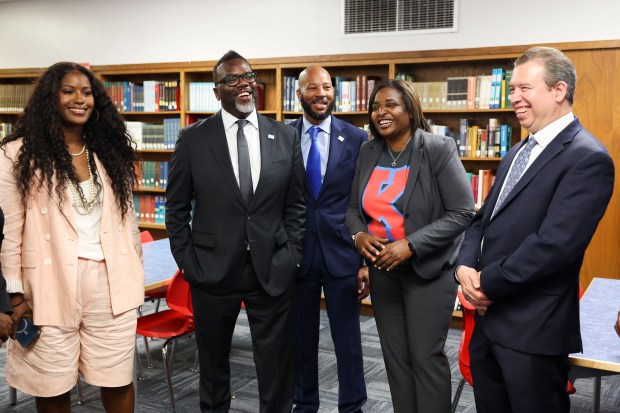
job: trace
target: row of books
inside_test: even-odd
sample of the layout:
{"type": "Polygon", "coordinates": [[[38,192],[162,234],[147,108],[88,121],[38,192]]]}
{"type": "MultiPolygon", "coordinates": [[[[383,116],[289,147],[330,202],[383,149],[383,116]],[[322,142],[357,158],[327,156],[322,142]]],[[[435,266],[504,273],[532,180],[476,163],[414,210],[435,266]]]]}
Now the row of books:
{"type": "Polygon", "coordinates": [[[174,149],[175,144],[181,127],[179,118],[167,118],[163,120],[163,124],[151,124],[135,121],[126,121],[127,130],[130,135],[138,150],[153,150],[174,149]]]}
{"type": "Polygon", "coordinates": [[[215,95],[213,90],[215,86],[215,82],[189,82],[189,111],[200,112],[217,112],[221,107],[220,101],[216,99],[215,95]]]}
{"type": "MultiPolygon", "coordinates": [[[[511,70],[506,71],[500,67],[492,70],[492,75],[449,77],[446,81],[428,82],[411,82],[420,99],[423,110],[466,110],[511,108],[509,84],[512,74],[511,70]]],[[[396,76],[406,80],[414,77],[402,74],[396,76]]]]}
{"type": "Polygon", "coordinates": [[[154,195],[138,194],[134,193],[133,198],[136,217],[139,222],[165,224],[165,209],[166,197],[163,195],[154,195]]]}
{"type": "Polygon", "coordinates": [[[18,112],[23,110],[29,98],[34,86],[33,84],[0,84],[0,112],[18,112]]]}
{"type": "Polygon", "coordinates": [[[512,139],[512,126],[505,124],[500,124],[498,119],[494,118],[490,118],[486,127],[480,127],[474,124],[474,120],[464,119],[460,119],[460,124],[459,131],[451,131],[450,128],[444,125],[435,124],[432,119],[427,119],[431,128],[431,132],[440,135],[452,137],[455,141],[458,149],[458,153],[460,157],[482,158],[494,158],[503,157],[510,148],[512,139]]]}
{"type": "Polygon", "coordinates": [[[0,139],[2,139],[11,133],[13,128],[13,124],[11,123],[0,123],[0,139]]]}
{"type": "Polygon", "coordinates": [[[486,127],[480,127],[465,119],[460,119],[460,128],[457,141],[457,145],[460,157],[488,158],[502,157],[507,153],[510,148],[512,139],[512,126],[505,124],[499,124],[498,118],[490,118],[486,127]]]}
{"type": "MultiPolygon", "coordinates": [[[[354,78],[337,76],[333,78],[334,86],[335,112],[347,112],[364,111],[368,110],[368,99],[380,77],[374,75],[360,74],[354,78]]],[[[301,104],[297,96],[296,92],[298,88],[298,78],[288,76],[284,78],[283,111],[289,111],[302,112],[301,104]]]]}
{"type": "Polygon", "coordinates": [[[179,80],[166,81],[148,80],[141,84],[125,81],[113,82],[105,81],[104,86],[111,99],[120,112],[144,112],[177,111],[180,107],[180,101],[179,80]]]}
{"type": "Polygon", "coordinates": [[[476,210],[477,209],[481,208],[494,182],[495,178],[495,172],[490,169],[482,169],[476,172],[468,172],[467,174],[469,182],[470,182],[474,198],[476,210]]]}
{"type": "Polygon", "coordinates": [[[141,188],[154,188],[165,189],[167,184],[167,180],[169,173],[169,162],[144,161],[140,161],[138,167],[136,168],[136,172],[141,188]]]}

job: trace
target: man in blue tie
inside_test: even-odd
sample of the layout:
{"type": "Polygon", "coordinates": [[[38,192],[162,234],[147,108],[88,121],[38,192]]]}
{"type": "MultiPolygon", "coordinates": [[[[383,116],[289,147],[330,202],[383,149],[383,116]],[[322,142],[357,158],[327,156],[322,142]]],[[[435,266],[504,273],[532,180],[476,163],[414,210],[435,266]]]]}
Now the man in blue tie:
{"type": "Polygon", "coordinates": [[[307,217],[302,262],[298,272],[296,306],[296,335],[297,339],[296,362],[297,367],[294,398],[294,412],[315,413],[319,410],[318,367],[318,353],[321,289],[324,293],[337,362],[339,385],[339,412],[358,413],[367,399],[364,377],[359,319],[360,301],[368,295],[368,273],[347,229],[344,216],[349,202],[349,197],[360,145],[367,140],[367,134],[359,128],[344,122],[331,115],[335,104],[334,91],[329,73],[323,67],[311,66],[300,72],[297,93],[305,114],[293,124],[301,134],[301,144],[306,174],[305,198],[307,206],[307,217]]]}
{"type": "Polygon", "coordinates": [[[605,147],[582,126],[572,110],[576,84],[576,71],[572,62],[558,49],[538,47],[529,50],[516,61],[510,85],[512,106],[521,126],[530,132],[530,136],[509,151],[499,165],[495,182],[483,206],[470,223],[457,259],[456,277],[467,300],[477,308],[476,323],[469,348],[477,413],[568,413],[571,407],[567,387],[569,365],[568,355],[582,350],[579,320],[579,277],[585,251],[609,202],[614,186],[614,164],[605,147]]]}

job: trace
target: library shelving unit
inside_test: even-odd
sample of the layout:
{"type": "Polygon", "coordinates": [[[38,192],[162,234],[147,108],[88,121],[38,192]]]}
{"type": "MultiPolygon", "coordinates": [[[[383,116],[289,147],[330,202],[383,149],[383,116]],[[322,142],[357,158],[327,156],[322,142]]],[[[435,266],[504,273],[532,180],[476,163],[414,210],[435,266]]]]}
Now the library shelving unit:
{"type": "MultiPolygon", "coordinates": [[[[381,53],[372,53],[249,59],[253,69],[257,72],[257,82],[264,84],[262,113],[279,121],[300,117],[301,112],[286,110],[286,77],[297,77],[301,70],[310,65],[321,65],[329,71],[333,78],[355,79],[362,74],[382,80],[393,78],[399,73],[411,74],[415,82],[445,82],[448,78],[457,77],[490,75],[493,68],[512,69],[513,61],[532,45],[381,53]]],[[[578,74],[577,92],[573,110],[583,124],[606,145],[614,160],[620,165],[620,119],[616,112],[620,104],[617,92],[620,88],[620,79],[613,70],[620,65],[620,40],[545,44],[564,51],[575,64],[578,74]]],[[[141,112],[129,110],[122,112],[127,120],[158,124],[167,118],[177,118],[182,127],[212,115],[213,111],[190,111],[190,82],[213,82],[212,73],[214,61],[168,63],[92,66],[91,69],[105,81],[143,83],[147,80],[177,81],[179,89],[178,106],[175,111],[141,112]]],[[[615,253],[620,247],[620,198],[615,194],[587,252],[581,274],[581,283],[586,288],[594,276],[620,278],[620,254],[615,253]]],[[[497,118],[500,123],[510,125],[513,145],[526,136],[511,109],[464,109],[452,110],[428,109],[424,114],[436,123],[448,126],[452,131],[458,131],[461,118],[484,129],[490,118],[497,118]]],[[[0,70],[0,85],[32,82],[43,68],[0,70]]],[[[462,157],[466,171],[475,172],[481,169],[496,170],[501,158],[482,158],[462,157]]],[[[367,110],[337,111],[335,115],[360,127],[369,123],[367,110]]],[[[164,162],[169,160],[172,150],[154,150],[141,150],[143,160],[164,162]]],[[[163,224],[141,223],[141,227],[153,231],[156,238],[166,237],[163,224]]],[[[12,122],[19,115],[18,111],[0,111],[0,122],[12,122]]],[[[163,189],[137,188],[140,193],[163,195],[163,189]]],[[[0,95],[0,108],[3,101],[0,95]]]]}

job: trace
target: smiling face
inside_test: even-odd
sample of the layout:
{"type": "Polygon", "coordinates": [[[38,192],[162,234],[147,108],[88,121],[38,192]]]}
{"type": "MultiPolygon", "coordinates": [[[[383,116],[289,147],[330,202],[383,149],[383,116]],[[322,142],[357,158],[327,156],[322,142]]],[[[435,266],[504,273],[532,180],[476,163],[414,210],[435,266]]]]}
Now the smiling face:
{"type": "Polygon", "coordinates": [[[305,118],[312,124],[318,125],[332,113],[335,104],[334,95],[334,90],[329,73],[323,67],[311,66],[303,71],[300,75],[299,80],[299,87],[297,94],[304,112],[305,118]]]}
{"type": "Polygon", "coordinates": [[[408,140],[411,135],[411,116],[408,112],[400,92],[392,87],[384,87],[377,92],[371,106],[371,120],[378,133],[386,140],[396,142],[408,140]]]}
{"type": "Polygon", "coordinates": [[[565,100],[567,89],[567,84],[561,80],[552,86],[547,85],[545,78],[545,68],[543,62],[539,60],[531,60],[515,67],[510,84],[510,97],[513,108],[522,127],[534,135],[543,128],[570,111],[570,104],[565,100]]]}
{"type": "MultiPolygon", "coordinates": [[[[235,86],[229,86],[224,82],[215,86],[214,90],[216,98],[221,101],[222,108],[237,118],[242,119],[246,118],[255,108],[254,94],[256,82],[248,83],[241,77],[235,86]]],[[[250,65],[243,59],[235,58],[224,62],[216,69],[217,77],[214,81],[217,82],[229,74],[241,75],[252,71],[250,65]]]]}
{"type": "Polygon", "coordinates": [[[87,76],[79,72],[68,72],[62,79],[60,83],[59,98],[59,108],[62,121],[62,128],[66,131],[84,127],[91,115],[95,104],[90,82],[87,76]]]}

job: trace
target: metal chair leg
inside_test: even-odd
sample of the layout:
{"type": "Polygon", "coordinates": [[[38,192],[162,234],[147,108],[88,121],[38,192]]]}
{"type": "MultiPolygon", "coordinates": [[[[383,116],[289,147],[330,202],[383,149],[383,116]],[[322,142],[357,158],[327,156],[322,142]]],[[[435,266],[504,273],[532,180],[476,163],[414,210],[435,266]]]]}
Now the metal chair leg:
{"type": "Polygon", "coordinates": [[[171,342],[169,338],[162,347],[162,353],[163,363],[165,368],[166,374],[166,378],[169,395],[170,405],[172,413],[176,413],[175,403],[174,399],[172,383],[172,374],[169,355],[168,347],[171,342]]]}
{"type": "Polygon", "coordinates": [[[466,381],[463,377],[459,383],[459,384],[455,393],[454,399],[453,399],[451,412],[454,413],[456,412],[456,409],[466,381]]]}
{"type": "Polygon", "coordinates": [[[140,381],[144,381],[144,373],[140,357],[138,351],[137,345],[136,343],[135,350],[135,356],[137,364],[138,376],[138,380],[140,381]]]}
{"type": "Polygon", "coordinates": [[[147,367],[148,369],[152,369],[153,367],[152,360],[150,352],[150,348],[148,342],[148,338],[145,336],[143,336],[145,346],[145,350],[147,359],[147,367]]]}
{"type": "Polygon", "coordinates": [[[83,397],[81,381],[79,377],[78,376],[77,383],[78,402],[78,405],[82,405],[84,404],[83,397]]]}
{"type": "Polygon", "coordinates": [[[196,350],[194,362],[192,369],[190,369],[190,371],[195,372],[197,372],[199,367],[199,359],[198,350],[196,350]]]}

